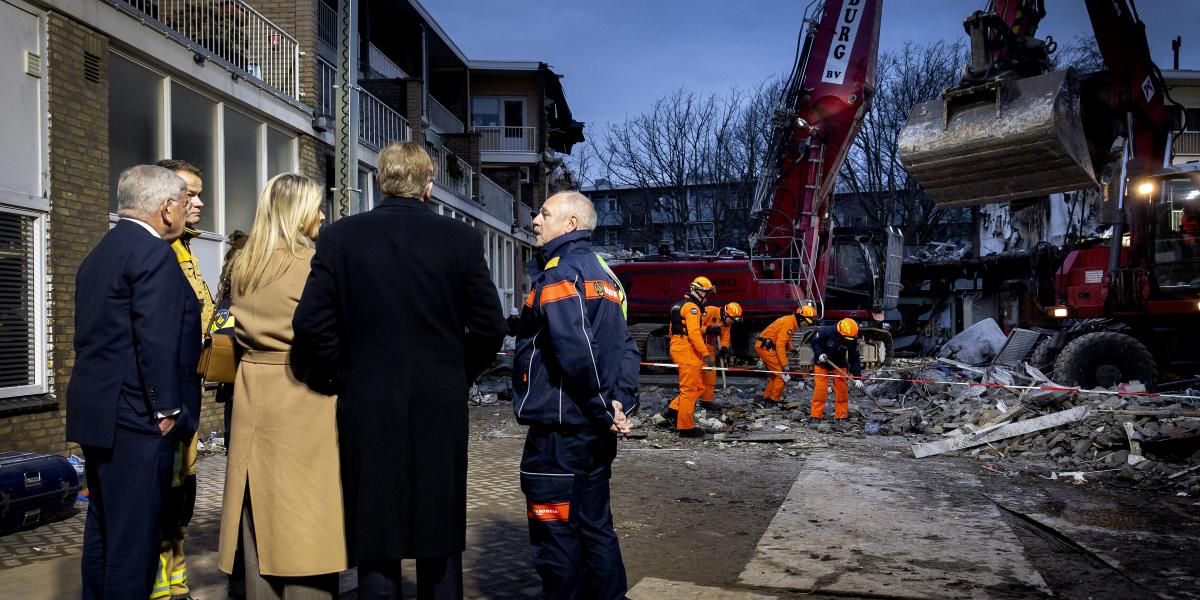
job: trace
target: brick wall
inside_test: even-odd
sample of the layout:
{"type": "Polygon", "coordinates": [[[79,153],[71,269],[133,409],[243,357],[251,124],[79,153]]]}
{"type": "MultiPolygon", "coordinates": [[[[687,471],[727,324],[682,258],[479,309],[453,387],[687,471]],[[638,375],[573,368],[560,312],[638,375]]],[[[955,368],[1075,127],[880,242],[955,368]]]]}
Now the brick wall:
{"type": "Polygon", "coordinates": [[[406,95],[406,104],[404,108],[403,115],[410,125],[411,135],[411,141],[418,143],[423,144],[425,140],[423,126],[421,106],[423,93],[422,82],[416,79],[410,79],[405,82],[407,88],[406,95]]]}
{"type": "Polygon", "coordinates": [[[466,132],[459,134],[448,133],[443,135],[443,143],[444,147],[471,165],[474,172],[472,186],[478,196],[481,189],[479,180],[481,160],[481,134],[474,132],[466,132]]]}
{"type": "Polygon", "coordinates": [[[5,440],[4,449],[64,454],[70,450],[65,440],[65,392],[74,362],[72,346],[74,331],[73,316],[74,277],[80,263],[108,228],[107,38],[53,11],[48,18],[48,81],[51,215],[48,220],[47,272],[50,282],[48,314],[50,333],[50,398],[58,402],[53,408],[0,419],[0,438],[5,440]],[[85,53],[99,59],[99,83],[87,82],[84,73],[85,53]]]}
{"type": "Polygon", "coordinates": [[[300,58],[300,77],[301,101],[313,107],[317,106],[316,86],[317,82],[317,18],[320,0],[247,0],[249,4],[282,29],[297,39],[302,54],[300,58]]]}

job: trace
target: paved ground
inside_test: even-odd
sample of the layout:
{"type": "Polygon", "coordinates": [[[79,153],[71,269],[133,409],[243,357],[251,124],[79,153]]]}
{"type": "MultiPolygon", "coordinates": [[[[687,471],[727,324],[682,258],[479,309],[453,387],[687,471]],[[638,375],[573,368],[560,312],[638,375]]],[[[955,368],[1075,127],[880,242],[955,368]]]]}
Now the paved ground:
{"type": "MultiPolygon", "coordinates": [[[[679,440],[655,430],[644,440],[625,440],[614,471],[613,502],[633,600],[866,597],[885,598],[1200,598],[1200,513],[1195,498],[1001,475],[969,458],[912,459],[902,439],[805,432],[790,444],[727,444],[679,440]]],[[[539,584],[530,563],[523,503],[516,476],[523,432],[512,421],[507,404],[473,408],[465,584],[470,598],[538,598],[539,584]]],[[[55,599],[78,597],[78,567],[82,514],[69,520],[0,538],[0,598],[55,599]]],[[[200,461],[200,496],[188,546],[196,600],[224,599],[224,580],[214,567],[224,459],[216,454],[200,461]]],[[[353,598],[354,572],[343,575],[344,600],[353,598]]]]}

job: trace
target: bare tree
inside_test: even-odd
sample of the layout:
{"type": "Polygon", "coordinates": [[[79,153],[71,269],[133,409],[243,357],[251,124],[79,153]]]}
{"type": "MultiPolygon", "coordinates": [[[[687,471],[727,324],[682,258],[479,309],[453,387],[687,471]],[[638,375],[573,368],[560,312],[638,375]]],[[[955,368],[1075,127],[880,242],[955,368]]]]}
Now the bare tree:
{"type": "Polygon", "coordinates": [[[772,100],[780,84],[768,80],[749,92],[734,88],[724,95],[694,93],[682,88],[656,101],[649,111],[612,125],[600,136],[590,136],[587,148],[571,164],[581,180],[591,184],[604,180],[614,185],[626,185],[644,190],[643,207],[648,216],[645,229],[640,230],[640,243],[656,244],[664,235],[682,243],[688,232],[711,222],[712,234],[718,243],[745,243],[735,235],[747,231],[754,182],[762,166],[765,141],[770,132],[772,100]]]}
{"type": "Polygon", "coordinates": [[[926,44],[906,43],[900,50],[883,52],[878,58],[876,87],[871,106],[838,175],[837,191],[847,194],[855,201],[870,224],[878,226],[898,225],[912,241],[926,238],[930,228],[943,220],[947,215],[922,193],[916,181],[910,178],[900,162],[897,142],[899,133],[913,105],[937,98],[944,89],[959,84],[961,66],[967,62],[966,46],[961,42],[949,43],[940,40],[926,44]]]}

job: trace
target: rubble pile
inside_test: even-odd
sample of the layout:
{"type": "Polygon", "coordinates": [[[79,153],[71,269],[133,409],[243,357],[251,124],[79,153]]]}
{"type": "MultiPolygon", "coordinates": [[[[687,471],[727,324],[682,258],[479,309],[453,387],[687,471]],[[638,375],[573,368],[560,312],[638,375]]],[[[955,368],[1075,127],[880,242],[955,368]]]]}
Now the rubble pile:
{"type": "Polygon", "coordinates": [[[882,434],[913,435],[927,443],[914,446],[916,456],[962,450],[982,460],[1008,460],[1027,469],[1043,469],[1053,478],[1068,477],[1078,481],[1099,477],[1117,477],[1147,488],[1170,488],[1192,495],[1200,495],[1200,396],[1196,400],[1135,395],[1146,389],[1135,381],[1112,390],[1129,394],[1035,390],[918,382],[927,381],[1058,387],[1027,364],[1021,370],[996,367],[981,369],[943,362],[910,370],[896,369],[884,375],[907,381],[879,381],[868,384],[862,414],[870,422],[879,423],[882,434]]]}

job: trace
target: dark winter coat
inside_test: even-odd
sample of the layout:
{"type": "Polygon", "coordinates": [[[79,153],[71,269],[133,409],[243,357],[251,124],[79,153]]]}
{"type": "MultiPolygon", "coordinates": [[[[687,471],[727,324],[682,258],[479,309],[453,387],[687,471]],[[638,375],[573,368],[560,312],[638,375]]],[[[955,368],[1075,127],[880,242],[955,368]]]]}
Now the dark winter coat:
{"type": "Polygon", "coordinates": [[[467,224],[432,213],[425,204],[411,199],[385,198],[375,210],[336,221],[320,232],[309,278],[293,321],[297,367],[315,389],[338,393],[338,426],[348,550],[352,560],[379,560],[444,556],[464,550],[465,535],[468,414],[467,407],[469,384],[495,359],[507,327],[484,257],[482,237],[467,224]]]}

